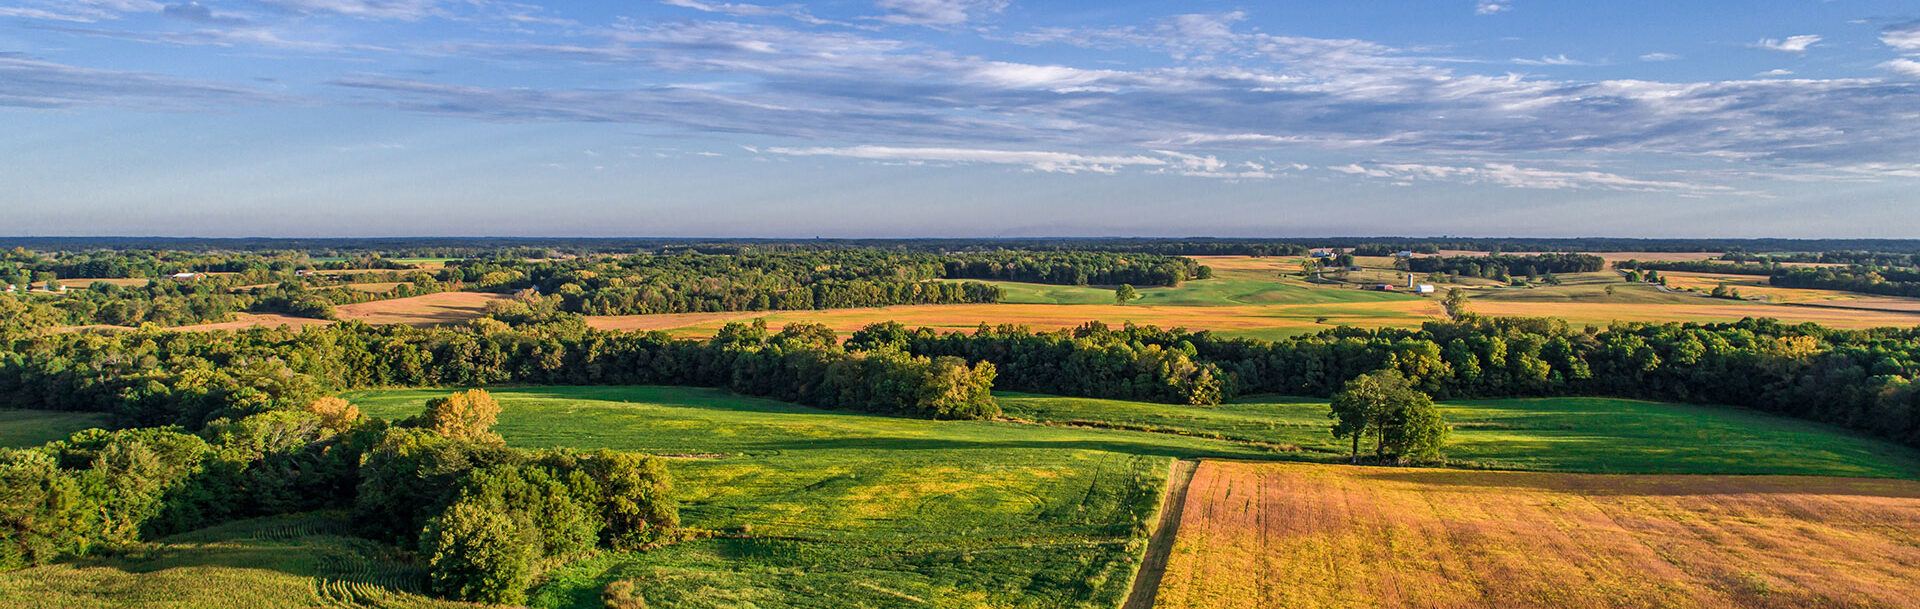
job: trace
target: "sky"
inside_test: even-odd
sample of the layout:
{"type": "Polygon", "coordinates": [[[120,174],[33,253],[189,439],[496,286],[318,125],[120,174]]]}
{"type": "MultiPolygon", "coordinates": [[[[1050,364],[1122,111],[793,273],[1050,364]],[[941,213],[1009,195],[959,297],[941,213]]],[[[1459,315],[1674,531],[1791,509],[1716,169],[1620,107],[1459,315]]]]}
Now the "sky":
{"type": "Polygon", "coordinates": [[[621,236],[764,237],[1313,236],[1317,235],[1920,238],[1920,5],[1910,0],[1635,1],[1449,0],[1334,2],[951,0],[744,1],[636,0],[539,3],[467,0],[0,0],[0,236],[621,236]]]}

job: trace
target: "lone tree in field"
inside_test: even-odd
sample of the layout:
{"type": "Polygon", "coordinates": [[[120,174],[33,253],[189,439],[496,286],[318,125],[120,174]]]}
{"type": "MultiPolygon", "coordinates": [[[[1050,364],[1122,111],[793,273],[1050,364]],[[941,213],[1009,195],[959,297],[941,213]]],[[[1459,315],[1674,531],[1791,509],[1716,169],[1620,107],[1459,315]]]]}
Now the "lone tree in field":
{"type": "Polygon", "coordinates": [[[503,441],[491,428],[497,421],[497,415],[502,409],[492,396],[484,390],[472,389],[429,401],[421,422],[423,426],[445,437],[451,438],[477,440],[499,443],[503,441]]]}
{"type": "Polygon", "coordinates": [[[1441,418],[1435,405],[1429,396],[1412,388],[1412,383],[1397,371],[1389,369],[1358,376],[1331,400],[1329,417],[1335,420],[1332,430],[1334,438],[1351,440],[1351,459],[1357,464],[1361,441],[1370,435],[1375,441],[1375,458],[1385,463],[1391,455],[1397,461],[1413,460],[1420,461],[1437,459],[1450,428],[1441,418]]]}
{"type": "Polygon", "coordinates": [[[1116,304],[1123,304],[1139,298],[1137,291],[1131,284],[1122,284],[1115,292],[1115,298],[1116,304]]]}
{"type": "Polygon", "coordinates": [[[1455,320],[1461,320],[1472,316],[1468,301],[1468,295],[1464,289],[1455,287],[1449,290],[1443,300],[1443,304],[1449,317],[1455,320]]]}

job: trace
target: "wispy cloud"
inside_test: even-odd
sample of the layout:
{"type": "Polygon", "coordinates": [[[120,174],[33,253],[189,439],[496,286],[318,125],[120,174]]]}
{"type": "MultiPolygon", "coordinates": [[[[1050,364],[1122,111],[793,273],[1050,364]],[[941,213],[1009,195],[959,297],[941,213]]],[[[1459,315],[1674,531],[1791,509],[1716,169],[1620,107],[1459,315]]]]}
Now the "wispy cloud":
{"type": "Polygon", "coordinates": [[[288,100],[242,87],[151,74],[82,68],[14,56],[0,55],[0,106],[35,108],[61,108],[105,105],[174,112],[216,112],[238,106],[288,100]]]}
{"type": "Polygon", "coordinates": [[[886,12],[878,20],[889,24],[930,26],[955,26],[975,21],[1000,12],[1008,5],[1009,0],[877,0],[876,6],[886,12]]]}
{"type": "Polygon", "coordinates": [[[1561,190],[1566,189],[1587,189],[1661,192],[1700,193],[1728,192],[1733,189],[1724,186],[1695,184],[1686,182],[1639,179],[1601,171],[1570,171],[1523,167],[1508,163],[1487,163],[1479,165],[1453,165],[1410,163],[1380,163],[1376,164],[1354,164],[1326,167],[1333,172],[1396,181],[1427,181],[1469,183],[1487,183],[1516,188],[1561,190]]]}
{"type": "Polygon", "coordinates": [[[1512,7],[1511,2],[1504,0],[1477,0],[1475,8],[1476,14],[1483,15],[1491,15],[1511,10],[1512,7]]]}
{"type": "Polygon", "coordinates": [[[787,17],[806,23],[818,25],[830,24],[834,22],[816,17],[806,10],[804,6],[793,4],[780,5],[776,6],[747,3],[715,2],[704,2],[700,0],[660,0],[663,5],[692,9],[704,12],[722,14],[740,17],[787,17]]]}
{"type": "Polygon", "coordinates": [[[1541,66],[1549,65],[1554,66],[1593,66],[1610,65],[1606,62],[1600,61],[1587,61],[1570,58],[1564,54],[1554,56],[1543,56],[1538,59],[1515,58],[1511,60],[1514,64],[1541,66]]]}
{"type": "Polygon", "coordinates": [[[1050,151],[949,148],[910,148],[864,145],[849,147],[813,147],[805,148],[771,147],[765,149],[766,153],[796,156],[828,156],[885,161],[903,161],[1004,164],[1024,166],[1037,171],[1064,173],[1094,172],[1099,173],[1114,173],[1123,166],[1168,166],[1167,160],[1143,155],[1088,155],[1050,151]]]}
{"type": "Polygon", "coordinates": [[[1822,36],[1809,34],[1792,36],[1782,39],[1766,38],[1750,45],[1751,48],[1790,53],[1804,53],[1811,47],[1823,40],[1822,36]]]}
{"type": "Polygon", "coordinates": [[[1662,52],[1654,52],[1641,55],[1639,59],[1644,62],[1658,62],[1673,61],[1683,59],[1679,55],[1662,52]]]}
{"type": "Polygon", "coordinates": [[[166,5],[162,10],[162,14],[168,17],[198,23],[213,25],[243,25],[249,23],[246,19],[227,14],[214,12],[211,8],[196,2],[166,5]]]}
{"type": "Polygon", "coordinates": [[[409,21],[445,14],[442,0],[255,0],[267,5],[301,14],[332,14],[371,19],[393,19],[409,21]]]}

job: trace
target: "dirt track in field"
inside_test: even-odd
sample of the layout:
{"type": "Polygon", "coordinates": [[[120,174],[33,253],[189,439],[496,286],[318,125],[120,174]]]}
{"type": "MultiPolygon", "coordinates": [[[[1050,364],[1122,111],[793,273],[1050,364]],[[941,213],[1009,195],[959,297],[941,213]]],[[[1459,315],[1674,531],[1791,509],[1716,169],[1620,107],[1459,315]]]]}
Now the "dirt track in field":
{"type": "Polygon", "coordinates": [[[1476,607],[1551,608],[1920,607],[1920,483],[1910,481],[1778,476],[1634,476],[1471,471],[1207,461],[1201,465],[1189,490],[1181,526],[1154,606],[1166,609],[1249,607],[1326,608],[1476,607]]]}
{"type": "Polygon", "coordinates": [[[1142,562],[1122,609],[1151,609],[1154,605],[1158,590],[1165,573],[1172,548],[1178,535],[1190,485],[1198,463],[1190,460],[1175,460],[1170,467],[1166,490],[1161,508],[1161,517],[1145,551],[1142,562]]]}

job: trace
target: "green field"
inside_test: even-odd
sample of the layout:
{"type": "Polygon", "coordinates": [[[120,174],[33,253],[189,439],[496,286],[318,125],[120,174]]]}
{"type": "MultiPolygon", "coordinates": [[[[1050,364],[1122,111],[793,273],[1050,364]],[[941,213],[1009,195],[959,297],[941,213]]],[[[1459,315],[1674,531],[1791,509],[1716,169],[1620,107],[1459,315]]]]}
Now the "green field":
{"type": "Polygon", "coordinates": [[[0,574],[0,600],[8,607],[39,607],[74,609],[139,607],[143,609],[251,609],[271,607],[360,607],[411,608],[472,607],[413,594],[424,584],[424,570],[377,543],[344,535],[348,524],[336,517],[297,515],[235,522],[163,539],[108,556],[32,568],[0,574]]]}
{"type": "MultiPolygon", "coordinates": [[[[1145,530],[1159,500],[1170,457],[1258,458],[1272,453],[1257,447],[1157,434],[985,422],[941,422],[823,411],[707,389],[660,387],[547,387],[494,390],[504,409],[496,428],[513,446],[613,448],[679,456],[671,462],[686,525],[736,537],[699,541],[645,554],[612,554],[565,568],[534,595],[536,607],[597,607],[600,588],[614,579],[642,579],[650,607],[787,607],[920,606],[922,602],[997,607],[1113,607],[1126,591],[1145,530]]],[[[397,390],[346,394],[370,415],[397,418],[419,411],[424,401],[445,391],[397,390]]]]}
{"type": "MultiPolygon", "coordinates": [[[[1445,454],[1455,465],[1558,472],[1669,474],[1792,474],[1920,479],[1920,451],[1820,424],[1736,409],[1605,398],[1543,398],[1442,402],[1443,417],[1455,427],[1445,454]]],[[[1003,393],[999,400],[1007,416],[1036,421],[1090,423],[1294,446],[1322,455],[1342,454],[1347,448],[1330,437],[1325,399],[1256,396],[1217,406],[1202,407],[1003,393]]]]}
{"type": "Polygon", "coordinates": [[[0,409],[0,448],[17,448],[37,446],[53,441],[65,439],[73,433],[84,429],[107,426],[109,418],[106,414],[97,413],[33,410],[0,409]]]}

